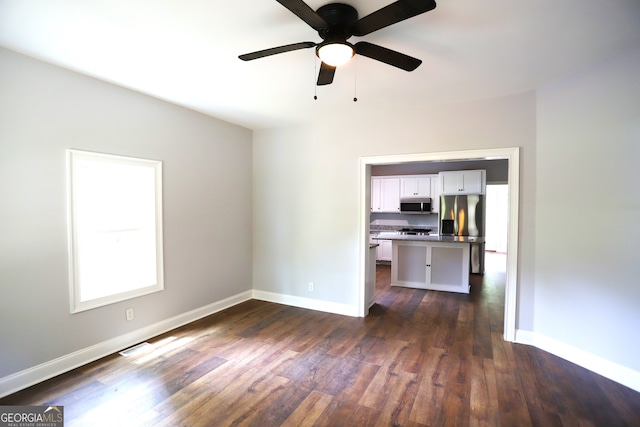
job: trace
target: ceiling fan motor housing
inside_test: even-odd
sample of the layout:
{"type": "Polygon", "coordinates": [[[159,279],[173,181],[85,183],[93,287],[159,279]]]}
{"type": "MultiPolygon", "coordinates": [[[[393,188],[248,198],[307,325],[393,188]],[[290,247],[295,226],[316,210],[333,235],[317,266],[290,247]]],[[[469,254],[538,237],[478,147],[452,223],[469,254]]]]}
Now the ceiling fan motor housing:
{"type": "Polygon", "coordinates": [[[345,41],[353,35],[349,30],[350,26],[358,20],[358,13],[356,9],[349,5],[340,3],[330,3],[319,8],[316,13],[327,22],[328,26],[317,31],[321,38],[327,42],[334,41],[345,41]]]}

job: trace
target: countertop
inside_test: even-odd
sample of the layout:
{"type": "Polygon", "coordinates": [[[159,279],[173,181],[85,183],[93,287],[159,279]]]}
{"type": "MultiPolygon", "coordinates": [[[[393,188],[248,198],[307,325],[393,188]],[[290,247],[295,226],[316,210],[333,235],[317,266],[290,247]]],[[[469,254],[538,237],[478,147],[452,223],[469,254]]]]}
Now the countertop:
{"type": "Polygon", "coordinates": [[[376,226],[370,225],[370,232],[394,232],[406,228],[429,230],[436,233],[438,232],[438,228],[435,226],[425,226],[403,225],[405,226],[390,225],[386,226],[382,225],[374,225],[376,226]]]}
{"type": "Polygon", "coordinates": [[[400,230],[406,228],[429,230],[434,234],[438,234],[438,225],[436,224],[429,225],[419,224],[411,224],[405,220],[375,220],[369,224],[370,232],[374,233],[399,231],[400,230]]]}
{"type": "Polygon", "coordinates": [[[372,236],[372,239],[377,240],[388,240],[411,241],[443,242],[450,243],[485,243],[485,237],[453,236],[423,235],[400,234],[393,232],[381,232],[376,236],[372,236]]]}

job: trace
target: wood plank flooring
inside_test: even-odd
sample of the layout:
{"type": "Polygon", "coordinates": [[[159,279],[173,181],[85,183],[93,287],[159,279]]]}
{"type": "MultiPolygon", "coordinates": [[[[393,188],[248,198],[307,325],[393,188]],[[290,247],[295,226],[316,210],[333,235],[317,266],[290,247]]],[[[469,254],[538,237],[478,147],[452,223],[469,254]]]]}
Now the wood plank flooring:
{"type": "Polygon", "coordinates": [[[66,426],[192,426],[555,426],[640,426],[640,394],[570,363],[532,347],[503,342],[504,272],[491,272],[472,276],[472,292],[468,295],[390,287],[390,267],[377,266],[376,302],[367,318],[353,318],[252,300],[148,341],[154,345],[127,358],[115,354],[0,400],[0,404],[64,405],[66,426]]]}

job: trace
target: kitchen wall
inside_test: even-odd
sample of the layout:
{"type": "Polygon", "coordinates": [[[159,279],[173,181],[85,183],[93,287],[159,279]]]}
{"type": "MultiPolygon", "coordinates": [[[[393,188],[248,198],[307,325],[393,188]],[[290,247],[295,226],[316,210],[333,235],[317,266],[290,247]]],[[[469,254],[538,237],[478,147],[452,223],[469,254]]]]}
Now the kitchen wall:
{"type": "Polygon", "coordinates": [[[462,161],[440,162],[417,162],[383,165],[372,165],[371,176],[396,175],[436,174],[441,171],[484,169],[486,172],[486,180],[488,184],[500,184],[507,183],[508,179],[508,161],[504,159],[497,159],[493,160],[478,160],[462,161]]]}
{"type": "Polygon", "coordinates": [[[371,213],[368,220],[372,223],[376,221],[381,224],[385,223],[389,224],[389,221],[397,222],[401,221],[412,226],[429,226],[435,231],[437,231],[439,222],[439,216],[437,213],[433,214],[409,214],[387,213],[371,213]]]}
{"type": "Polygon", "coordinates": [[[251,161],[252,134],[249,130],[5,50],[0,48],[0,380],[10,375],[122,336],[251,289],[251,161]],[[66,177],[65,152],[68,148],[163,160],[164,188],[164,237],[165,291],[71,315],[69,309],[66,208],[66,177]],[[124,314],[127,307],[135,308],[135,321],[126,322],[124,314]]]}

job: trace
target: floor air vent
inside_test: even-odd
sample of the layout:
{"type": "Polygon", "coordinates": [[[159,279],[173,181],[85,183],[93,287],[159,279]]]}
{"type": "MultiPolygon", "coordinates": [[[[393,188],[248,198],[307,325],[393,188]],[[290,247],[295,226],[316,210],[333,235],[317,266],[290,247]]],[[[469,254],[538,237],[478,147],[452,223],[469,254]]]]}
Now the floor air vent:
{"type": "Polygon", "coordinates": [[[142,352],[152,345],[147,342],[144,342],[119,352],[120,355],[124,357],[128,357],[142,352]]]}

